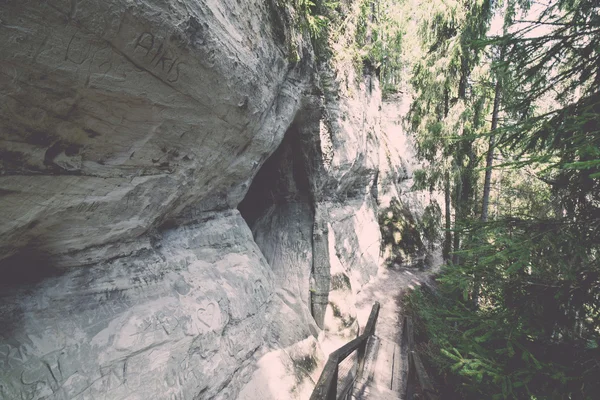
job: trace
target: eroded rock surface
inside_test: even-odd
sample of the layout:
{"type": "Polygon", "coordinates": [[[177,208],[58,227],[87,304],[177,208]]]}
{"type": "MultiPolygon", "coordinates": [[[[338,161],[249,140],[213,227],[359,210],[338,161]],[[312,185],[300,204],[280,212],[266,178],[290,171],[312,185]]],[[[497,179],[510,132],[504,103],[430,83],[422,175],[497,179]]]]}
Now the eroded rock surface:
{"type": "Polygon", "coordinates": [[[33,288],[5,293],[2,299],[2,374],[1,381],[2,399],[132,398],[185,398],[223,396],[222,390],[233,379],[241,379],[253,369],[249,358],[266,342],[265,310],[272,293],[272,274],[261,253],[252,240],[251,233],[236,210],[206,215],[206,221],[163,232],[161,240],[154,247],[138,252],[135,257],[126,257],[93,266],[70,269],[58,276],[47,278],[33,288]]]}
{"type": "Polygon", "coordinates": [[[241,201],[256,167],[277,147],[296,110],[303,83],[311,75],[300,66],[289,67],[282,40],[277,34],[269,2],[251,1],[88,1],[5,1],[0,12],[2,41],[0,45],[2,102],[1,117],[3,205],[2,209],[1,250],[5,257],[30,244],[75,265],[104,258],[104,253],[87,261],[91,248],[136,237],[172,217],[209,210],[234,208],[241,201]],[[75,253],[85,249],[85,257],[75,253]]]}
{"type": "Polygon", "coordinates": [[[354,95],[343,94],[335,66],[316,65],[309,42],[296,37],[301,60],[293,63],[288,60],[290,30],[285,14],[270,1],[198,0],[47,0],[6,0],[0,9],[0,314],[0,399],[277,399],[306,397],[326,357],[320,347],[325,332],[346,338],[357,332],[356,318],[352,316],[353,296],[376,274],[380,261],[380,237],[377,215],[382,184],[397,185],[399,169],[381,169],[386,143],[380,139],[380,94],[376,80],[368,75],[350,78],[354,95]]]}

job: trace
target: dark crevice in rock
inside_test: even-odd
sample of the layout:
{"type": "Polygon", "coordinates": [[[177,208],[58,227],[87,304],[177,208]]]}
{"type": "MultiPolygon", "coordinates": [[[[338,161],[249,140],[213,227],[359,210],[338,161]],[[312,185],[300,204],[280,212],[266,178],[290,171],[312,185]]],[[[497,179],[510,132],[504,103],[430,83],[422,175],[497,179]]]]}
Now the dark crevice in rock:
{"type": "Polygon", "coordinates": [[[2,276],[0,283],[0,295],[7,290],[19,288],[25,286],[31,286],[41,282],[48,278],[62,275],[64,271],[55,267],[51,257],[47,254],[36,247],[31,245],[24,248],[16,254],[5,259],[0,262],[0,269],[2,276]]]}
{"type": "Polygon", "coordinates": [[[64,274],[65,270],[57,268],[51,256],[40,250],[34,244],[30,244],[17,253],[10,256],[0,262],[0,305],[0,338],[10,338],[22,328],[25,315],[23,301],[45,281],[57,278],[64,274]]]}
{"type": "Polygon", "coordinates": [[[248,224],[252,228],[257,220],[268,212],[272,207],[292,203],[311,203],[309,170],[304,155],[302,142],[297,125],[293,124],[286,133],[282,142],[276,151],[265,162],[254,179],[243,201],[239,204],[238,209],[248,224]]]}
{"type": "Polygon", "coordinates": [[[375,174],[372,185],[371,186],[371,195],[374,200],[379,204],[380,201],[379,196],[378,187],[379,181],[378,183],[379,177],[379,172],[378,170],[375,174]]]}
{"type": "Polygon", "coordinates": [[[287,131],[279,147],[264,164],[254,179],[245,198],[237,208],[252,230],[256,242],[277,276],[285,277],[285,283],[291,287],[281,288],[293,292],[293,296],[303,299],[304,309],[299,309],[300,305],[290,307],[299,315],[306,315],[311,320],[304,320],[304,324],[310,328],[315,323],[322,328],[329,290],[329,273],[327,249],[327,227],[323,220],[324,216],[315,202],[316,181],[319,176],[319,166],[320,160],[314,149],[314,138],[305,124],[306,118],[297,118],[287,131]]]}

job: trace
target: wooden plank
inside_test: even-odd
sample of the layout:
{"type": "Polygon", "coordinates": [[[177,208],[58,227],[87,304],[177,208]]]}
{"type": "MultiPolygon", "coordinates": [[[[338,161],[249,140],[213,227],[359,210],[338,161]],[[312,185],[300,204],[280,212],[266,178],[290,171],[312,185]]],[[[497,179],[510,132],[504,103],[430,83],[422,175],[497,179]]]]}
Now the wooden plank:
{"type": "Polygon", "coordinates": [[[400,346],[396,343],[394,343],[393,354],[392,379],[391,390],[399,392],[402,388],[402,367],[403,361],[401,355],[401,351],[400,346]]]}
{"type": "Polygon", "coordinates": [[[373,378],[373,383],[377,386],[385,387],[387,390],[392,388],[393,377],[392,373],[393,371],[394,351],[395,343],[380,338],[381,342],[376,361],[373,378]]]}
{"type": "Polygon", "coordinates": [[[358,388],[355,388],[351,395],[351,400],[397,400],[401,399],[401,395],[397,392],[389,389],[375,386],[372,384],[358,388]]]}
{"type": "Polygon", "coordinates": [[[341,398],[344,393],[347,393],[352,386],[356,377],[358,370],[358,363],[357,354],[358,353],[354,352],[343,361],[338,364],[338,379],[337,398],[341,398]]]}
{"type": "Polygon", "coordinates": [[[380,309],[380,304],[379,302],[375,302],[373,306],[368,320],[366,326],[364,334],[370,336],[375,334],[375,327],[380,309]]]}
{"type": "Polygon", "coordinates": [[[407,335],[407,343],[409,351],[413,351],[415,346],[414,341],[414,329],[412,321],[412,318],[408,317],[405,317],[405,327],[407,335]]]}
{"type": "Polygon", "coordinates": [[[327,362],[316,385],[310,398],[312,400],[321,400],[328,399],[331,397],[331,393],[333,390],[334,396],[337,388],[337,371],[338,365],[337,360],[333,359],[330,357],[327,362]],[[336,389],[332,389],[333,386],[336,389]]]}
{"type": "Polygon", "coordinates": [[[419,384],[427,399],[431,400],[435,400],[439,399],[437,392],[434,387],[430,378],[428,375],[420,357],[419,354],[414,351],[409,352],[409,356],[412,360],[412,364],[414,367],[416,376],[418,380],[419,384]]]}

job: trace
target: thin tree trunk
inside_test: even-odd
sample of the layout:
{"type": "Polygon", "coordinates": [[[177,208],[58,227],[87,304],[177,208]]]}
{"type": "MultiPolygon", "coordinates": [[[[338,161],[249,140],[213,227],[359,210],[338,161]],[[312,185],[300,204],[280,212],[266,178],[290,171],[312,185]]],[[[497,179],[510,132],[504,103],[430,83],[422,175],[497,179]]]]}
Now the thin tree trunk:
{"type": "Polygon", "coordinates": [[[500,214],[500,207],[501,193],[502,185],[503,173],[504,172],[500,171],[500,175],[497,180],[496,185],[496,192],[494,208],[494,217],[497,218],[500,214]]]}
{"type": "Polygon", "coordinates": [[[492,174],[495,140],[495,130],[497,129],[499,108],[501,93],[501,86],[500,79],[499,76],[496,80],[491,129],[489,144],[486,160],[486,168],[482,204],[481,221],[485,223],[488,219],[489,198],[491,187],[491,178],[492,174]]]}
{"type": "Polygon", "coordinates": [[[444,178],[444,184],[445,206],[445,236],[443,250],[443,256],[444,260],[449,260],[451,249],[452,244],[451,221],[451,204],[450,181],[450,176],[449,172],[446,172],[444,178]]]}
{"type": "MultiPolygon", "coordinates": [[[[450,172],[446,171],[444,175],[444,185],[445,207],[445,236],[443,250],[443,257],[446,261],[450,260],[450,255],[452,248],[451,216],[451,195],[450,172]]],[[[447,86],[444,91],[444,110],[443,108],[444,118],[448,117],[449,109],[449,90],[447,86]]]]}
{"type": "MultiPolygon", "coordinates": [[[[458,224],[463,214],[464,205],[461,203],[462,187],[462,176],[463,172],[460,170],[459,175],[455,180],[456,181],[455,194],[455,211],[453,229],[453,233],[452,262],[457,265],[459,261],[457,253],[460,247],[460,232],[459,234],[458,224]]],[[[460,168],[457,165],[456,168],[460,168]]]]}
{"type": "MultiPolygon", "coordinates": [[[[470,72],[467,58],[464,55],[465,53],[461,57],[461,64],[460,71],[461,71],[460,75],[458,91],[458,97],[463,100],[466,100],[466,95],[468,82],[468,78],[470,74],[470,72]]],[[[466,52],[469,51],[465,48],[461,49],[466,52]]]]}
{"type": "Polygon", "coordinates": [[[460,235],[457,228],[458,214],[459,213],[455,212],[454,224],[453,241],[452,260],[453,264],[457,264],[459,263],[459,259],[458,252],[460,248],[460,235]]]}
{"type": "MultiPolygon", "coordinates": [[[[496,78],[496,80],[492,116],[491,129],[488,149],[486,157],[486,167],[483,193],[481,219],[482,222],[487,222],[488,218],[489,200],[491,188],[491,181],[495,142],[495,130],[497,129],[499,108],[501,93],[501,79],[499,74],[496,78]]],[[[475,272],[474,279],[474,285],[472,298],[474,306],[477,310],[479,301],[481,285],[481,276],[475,272]]],[[[500,60],[503,61],[504,57],[504,48],[502,48],[500,56],[500,60]]]]}
{"type": "Polygon", "coordinates": [[[445,119],[448,115],[449,111],[449,90],[447,87],[444,92],[444,117],[445,119]]]}
{"type": "MultiPolygon", "coordinates": [[[[463,160],[465,156],[471,157],[472,149],[472,142],[468,141],[464,138],[465,133],[463,128],[463,138],[458,144],[457,155],[457,165],[459,169],[458,180],[458,186],[456,189],[456,197],[453,246],[453,254],[452,259],[454,264],[459,264],[460,260],[458,253],[460,249],[460,235],[458,229],[458,223],[462,223],[466,218],[470,208],[469,203],[471,196],[471,185],[470,178],[471,158],[468,167],[465,169],[463,165],[463,160]]],[[[461,59],[460,77],[458,91],[458,98],[466,102],[468,81],[470,71],[467,58],[462,54],[461,59]]]]}

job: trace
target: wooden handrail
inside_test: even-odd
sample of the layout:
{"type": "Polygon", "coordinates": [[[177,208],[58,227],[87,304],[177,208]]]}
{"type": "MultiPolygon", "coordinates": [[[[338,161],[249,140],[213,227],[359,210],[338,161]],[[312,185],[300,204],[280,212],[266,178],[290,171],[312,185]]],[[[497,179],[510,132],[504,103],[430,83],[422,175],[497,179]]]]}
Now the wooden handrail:
{"type": "Polygon", "coordinates": [[[375,327],[379,312],[380,304],[376,301],[373,306],[363,334],[331,353],[309,400],[336,400],[338,373],[338,367],[340,363],[356,350],[358,350],[359,360],[364,356],[367,341],[375,332],[375,327]]]}
{"type": "Polygon", "coordinates": [[[416,349],[414,338],[414,329],[412,319],[406,315],[404,318],[403,330],[402,334],[404,335],[405,342],[408,346],[409,366],[409,376],[412,372],[416,377],[420,387],[427,400],[438,400],[439,396],[434,386],[416,349]]]}

